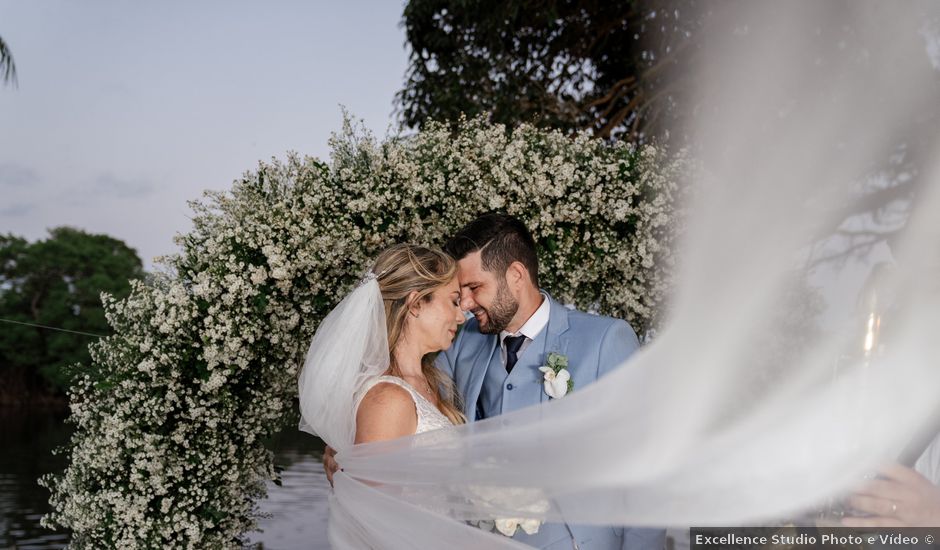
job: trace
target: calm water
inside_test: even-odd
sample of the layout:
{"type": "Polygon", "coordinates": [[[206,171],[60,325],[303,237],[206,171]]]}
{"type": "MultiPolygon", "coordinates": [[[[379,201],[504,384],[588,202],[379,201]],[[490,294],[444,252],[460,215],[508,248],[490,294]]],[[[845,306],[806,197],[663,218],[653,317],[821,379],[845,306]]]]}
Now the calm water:
{"type": "MultiPolygon", "coordinates": [[[[34,550],[60,548],[68,543],[68,534],[53,532],[40,527],[39,520],[48,510],[48,492],[36,484],[36,479],[45,473],[61,471],[65,465],[65,457],[53,455],[51,450],[69,441],[70,427],[64,423],[64,415],[47,412],[0,409],[0,532],[0,549],[34,550]]],[[[270,516],[259,521],[262,532],[250,533],[250,540],[265,550],[319,549],[328,547],[326,536],[327,502],[329,487],[320,464],[323,446],[318,439],[289,428],[271,440],[269,446],[275,454],[277,464],[283,467],[281,488],[270,482],[268,499],[260,503],[262,511],[270,516]]]]}

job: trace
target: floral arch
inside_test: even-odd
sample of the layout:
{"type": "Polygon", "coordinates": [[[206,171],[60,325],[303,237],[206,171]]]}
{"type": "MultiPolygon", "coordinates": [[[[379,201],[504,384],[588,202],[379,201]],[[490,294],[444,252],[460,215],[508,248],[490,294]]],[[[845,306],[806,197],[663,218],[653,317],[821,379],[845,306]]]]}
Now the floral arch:
{"type": "Polygon", "coordinates": [[[260,442],[295,414],[296,373],[317,324],[362,274],[378,251],[396,242],[437,244],[483,210],[501,209],[524,220],[540,245],[541,282],[561,301],[629,320],[641,336],[655,327],[670,281],[673,242],[678,232],[678,178],[684,162],[649,146],[637,147],[521,126],[514,131],[476,119],[460,121],[455,130],[437,123],[411,137],[378,140],[348,123],[331,141],[331,162],[290,154],[286,159],[262,162],[225,192],[206,192],[204,201],[192,202],[194,230],[176,238],[180,253],[163,259],[164,272],[134,283],[131,295],[122,302],[103,296],[114,335],[92,346],[93,364],[80,367],[71,395],[71,421],[75,425],[66,472],[44,478],[54,510],[43,522],[72,529],[75,548],[218,548],[239,546],[255,524],[256,500],[265,496],[265,480],[277,478],[271,454],[260,442]]]}

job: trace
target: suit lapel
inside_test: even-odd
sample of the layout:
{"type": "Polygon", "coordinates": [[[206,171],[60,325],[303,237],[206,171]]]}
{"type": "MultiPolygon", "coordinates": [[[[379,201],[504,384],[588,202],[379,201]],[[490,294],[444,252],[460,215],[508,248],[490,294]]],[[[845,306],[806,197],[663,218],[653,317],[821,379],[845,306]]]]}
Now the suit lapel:
{"type": "Polygon", "coordinates": [[[487,344],[483,345],[470,363],[470,367],[467,382],[463,396],[465,401],[465,414],[469,422],[475,421],[477,414],[477,405],[486,373],[494,361],[501,362],[500,356],[497,352],[498,348],[498,337],[491,335],[487,335],[487,344]]]}
{"type": "MultiPolygon", "coordinates": [[[[568,317],[568,309],[555,301],[545,293],[548,298],[550,307],[548,324],[546,328],[546,338],[544,344],[544,348],[539,356],[543,361],[547,358],[548,354],[553,352],[566,355],[569,341],[569,335],[567,334],[569,326],[568,317]]],[[[540,395],[540,400],[545,401],[550,400],[548,396],[543,390],[540,395]]]]}

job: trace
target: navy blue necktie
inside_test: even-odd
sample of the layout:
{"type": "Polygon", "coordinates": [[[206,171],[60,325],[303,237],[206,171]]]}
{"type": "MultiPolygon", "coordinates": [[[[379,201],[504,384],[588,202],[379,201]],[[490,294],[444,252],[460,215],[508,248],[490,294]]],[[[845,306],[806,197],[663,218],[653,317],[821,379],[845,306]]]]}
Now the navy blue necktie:
{"type": "Polygon", "coordinates": [[[521,335],[519,336],[507,336],[504,340],[506,348],[506,369],[507,373],[511,373],[512,370],[518,359],[517,354],[527,336],[521,335]]]}

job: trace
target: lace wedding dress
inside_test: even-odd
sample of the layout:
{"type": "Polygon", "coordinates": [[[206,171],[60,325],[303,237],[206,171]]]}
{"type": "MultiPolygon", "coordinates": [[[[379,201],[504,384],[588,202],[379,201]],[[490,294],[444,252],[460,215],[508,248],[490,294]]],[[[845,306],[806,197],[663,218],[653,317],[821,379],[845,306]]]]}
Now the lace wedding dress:
{"type": "Polygon", "coordinates": [[[450,420],[440,412],[438,408],[407,382],[399,377],[385,375],[377,378],[367,385],[365,389],[362,393],[363,397],[372,387],[379,383],[391,383],[399,386],[408,391],[415,403],[418,421],[417,422],[416,435],[429,431],[453,426],[450,420]]]}

